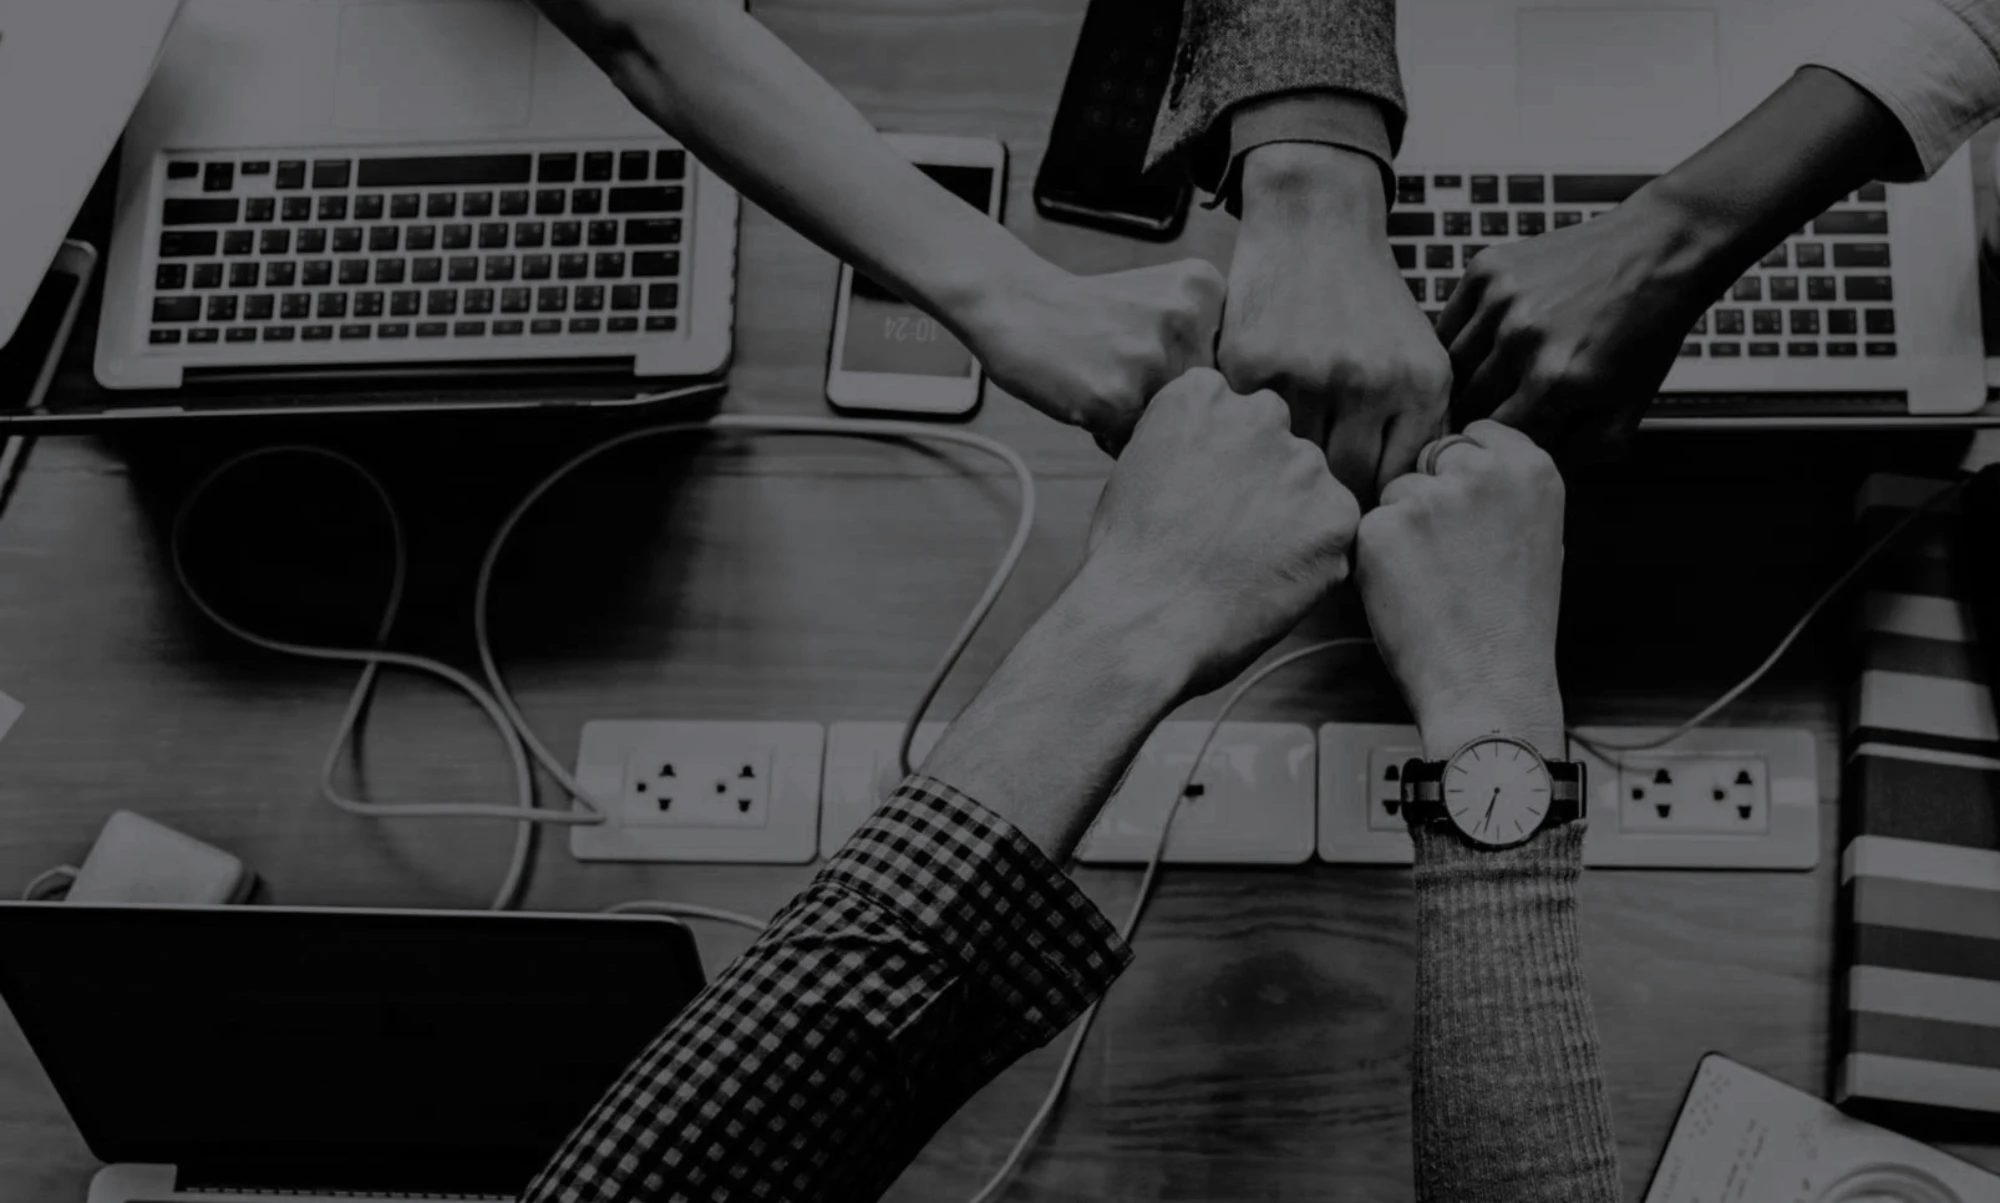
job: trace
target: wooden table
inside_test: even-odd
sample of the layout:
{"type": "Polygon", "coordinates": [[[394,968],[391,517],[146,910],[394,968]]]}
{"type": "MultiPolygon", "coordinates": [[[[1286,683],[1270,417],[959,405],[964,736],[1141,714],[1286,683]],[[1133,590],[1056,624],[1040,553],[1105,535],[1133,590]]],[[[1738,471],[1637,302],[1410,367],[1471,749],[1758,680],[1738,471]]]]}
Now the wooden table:
{"type": "MultiPolygon", "coordinates": [[[[396,644],[471,667],[468,588],[485,537],[520,490],[599,429],[514,423],[227,432],[198,439],[41,442],[0,526],[0,686],[29,707],[0,750],[0,889],[81,854],[112,809],[136,808],[244,856],[280,903],[479,907],[499,882],[510,832],[500,824],[356,821],[317,800],[316,772],[351,675],[244,649],[194,614],[166,571],[164,530],[191,478],[236,446],[301,434],[352,451],[383,473],[411,520],[413,592],[396,644]]],[[[557,494],[524,531],[502,571],[495,624],[503,661],[535,727],[567,759],[583,722],[600,717],[899,719],[991,566],[1013,521],[1009,480],[978,459],[847,440],[686,440],[631,450],[557,494]]],[[[1413,980],[1410,888],[1405,871],[1312,867],[1169,872],[1138,936],[1138,960],[1111,995],[1070,1094],[1009,1199],[1407,1199],[1411,1194],[1407,1069],[1413,980]]],[[[1894,461],[1951,462],[1959,446],[1925,440],[1656,437],[1621,471],[1576,473],[1562,665],[1575,721],[1650,721],[1683,717],[1746,671],[1851,553],[1848,505],[1863,470],[1894,461]]],[[[1828,622],[1727,720],[1808,727],[1820,735],[1827,853],[1814,873],[1597,872],[1583,886],[1584,931],[1629,1195],[1638,1198],[1699,1056],[1719,1049],[1813,1091],[1827,1085],[1836,734],[1845,687],[1838,622],[1828,622]]],[[[1156,249],[1038,220],[1028,193],[1082,8],[1080,0],[770,0],[760,14],[886,129],[1000,134],[1014,152],[1008,223],[1054,260],[1088,271],[1195,253],[1227,261],[1230,223],[1199,213],[1179,246],[1156,249]]],[[[273,634],[365,640],[385,577],[381,524],[352,481],[306,468],[245,477],[204,523],[197,566],[218,603],[273,634]]],[[[818,414],[835,264],[761,212],[744,217],[737,355],[728,407],[745,412],[818,414]]],[[[1021,573],[940,700],[943,714],[963,703],[1073,568],[1106,462],[1086,439],[995,395],[971,426],[1021,448],[1040,476],[1043,510],[1021,573]]],[[[504,799],[510,784],[496,739],[470,705],[430,683],[394,675],[383,688],[363,755],[367,788],[381,801],[504,799]]],[[[771,913],[811,868],[579,865],[545,836],[528,906],[574,910],[648,896],[771,913]]],[[[79,1200],[94,1164],[10,1022],[0,1029],[0,1199],[79,1200]]],[[[1054,1048],[1027,1058],[950,1122],[893,1194],[908,1200],[968,1197],[1037,1105],[1056,1061],[1054,1048]]],[[[1356,658],[1283,673],[1246,706],[1250,718],[1390,720],[1402,710],[1379,667],[1356,658]]],[[[1081,870],[1083,887],[1115,914],[1130,903],[1136,872],[1081,870]]],[[[700,931],[711,969],[744,947],[742,933],[700,931]]],[[[1355,625],[1351,600],[1308,622],[1303,638],[1355,625]]]]}

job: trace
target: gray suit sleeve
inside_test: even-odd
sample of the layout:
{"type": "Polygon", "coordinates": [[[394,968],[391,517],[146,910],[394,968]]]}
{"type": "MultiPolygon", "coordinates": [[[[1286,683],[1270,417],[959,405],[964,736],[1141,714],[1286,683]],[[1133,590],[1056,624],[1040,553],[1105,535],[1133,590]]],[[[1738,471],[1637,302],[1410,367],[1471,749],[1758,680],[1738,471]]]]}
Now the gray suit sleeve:
{"type": "Polygon", "coordinates": [[[1182,28],[1170,83],[1154,128],[1148,163],[1184,155],[1199,185],[1213,191],[1221,180],[1230,157],[1226,115],[1237,105],[1292,93],[1340,91],[1378,102],[1388,127],[1392,151],[1399,144],[1406,113],[1395,42],[1395,0],[1184,0],[1182,28]]]}
{"type": "Polygon", "coordinates": [[[1544,832],[1520,848],[1498,851],[1469,850],[1448,831],[1415,830],[1418,976],[1413,1067],[1413,1122],[1418,1199],[1425,1203],[1619,1203],[1618,1169],[1595,1021],[1580,962],[1575,888],[1582,867],[1583,822],[1544,832]]]}

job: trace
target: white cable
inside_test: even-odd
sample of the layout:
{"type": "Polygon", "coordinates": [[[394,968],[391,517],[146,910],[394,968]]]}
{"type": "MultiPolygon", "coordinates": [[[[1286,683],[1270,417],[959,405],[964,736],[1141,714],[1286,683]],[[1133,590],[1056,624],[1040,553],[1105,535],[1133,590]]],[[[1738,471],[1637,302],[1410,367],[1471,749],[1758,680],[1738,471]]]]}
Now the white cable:
{"type": "Polygon", "coordinates": [[[59,865],[36,875],[23,889],[21,898],[26,901],[39,901],[60,893],[66,893],[81,872],[76,866],[59,865]]]}
{"type": "MultiPolygon", "coordinates": [[[[1121,940],[1130,943],[1155,886],[1164,859],[1172,824],[1209,748],[1224,722],[1247,693],[1275,672],[1301,660],[1333,650],[1352,646],[1375,645],[1370,637],[1343,637],[1317,643],[1286,653],[1262,665],[1240,681],[1221,706],[1198,745],[1187,772],[1175,792],[1144,871],[1136,897],[1119,931],[1121,940]]],[[[1005,1186],[1056,1109],[1070,1081],[1101,1002],[1093,1003],[1080,1017],[1047,1095],[1002,1163],[969,1203],[987,1203],[1005,1186]]]]}
{"type": "Polygon", "coordinates": [[[738,913],[696,904],[642,900],[615,904],[603,909],[605,914],[654,914],[706,920],[745,928],[760,935],[768,925],[761,921],[738,913]]]}
{"type": "Polygon", "coordinates": [[[1965,487],[1970,477],[1959,480],[1933,494],[1869,546],[1853,564],[1822,591],[1759,666],[1720,697],[1664,735],[1634,742],[1614,742],[1589,739],[1573,729],[1566,731],[1570,739],[1607,760],[1617,762],[1616,753],[1648,751],[1664,747],[1706,723],[1762,680],[1777,664],[1818,615],[1837,596],[1882,552],[1902,537],[1919,519],[1965,487]]]}
{"type": "Polygon", "coordinates": [[[988,584],[947,647],[920,694],[900,742],[898,758],[905,776],[910,773],[909,752],[915,731],[942,684],[993,607],[1020,560],[1033,527],[1036,508],[1036,489],[1032,473],[1017,451],[995,440],[966,431],[891,421],[725,414],[703,421],[680,422],[645,428],[605,440],[572,457],[537,483],[502,521],[482,560],[474,591],[474,644],[492,695],[520,734],[536,761],[581,805],[599,810],[601,803],[588,797],[569,771],[534,734],[502,678],[491,644],[487,611],[492,579],[499,556],[521,520],[551,489],[583,465],[628,444],[660,436],[707,431],[826,435],[958,444],[999,459],[1013,471],[1021,495],[1016,529],[988,584]]]}

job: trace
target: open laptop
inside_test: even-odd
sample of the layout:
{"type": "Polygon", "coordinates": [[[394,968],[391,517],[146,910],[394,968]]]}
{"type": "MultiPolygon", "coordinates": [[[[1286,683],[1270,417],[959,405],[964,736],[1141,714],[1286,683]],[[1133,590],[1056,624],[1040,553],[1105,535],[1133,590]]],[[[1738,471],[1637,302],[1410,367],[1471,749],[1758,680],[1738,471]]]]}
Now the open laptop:
{"type": "Polygon", "coordinates": [[[364,1203],[417,1198],[516,1198],[614,1080],[704,985],[693,938],[680,922],[650,917],[24,903],[0,904],[0,993],[94,1156],[107,1163],[90,1184],[88,1203],[364,1203]]]}
{"type": "Polygon", "coordinates": [[[718,375],[731,355],[738,197],[634,108],[595,65],[523,0],[187,0],[125,139],[94,370],[106,390],[154,390],[146,399],[99,398],[104,406],[257,408],[261,401],[229,385],[333,381],[316,408],[405,408],[353,386],[361,380],[599,375],[624,379],[718,375]]]}
{"type": "MultiPolygon", "coordinates": [[[[1614,206],[1646,179],[1680,161],[1757,105],[1801,64],[1820,37],[1811,0],[1399,0],[1399,48],[1411,106],[1391,235],[1410,286],[1427,311],[1441,311],[1476,249],[1580,221],[1614,206]]],[[[1691,333],[1649,422],[1839,425],[1871,420],[1930,421],[1977,411],[1986,399],[1978,297],[1978,246],[1968,152],[1960,152],[1927,184],[1866,188],[1834,206],[1745,276],[1691,333]]]]}

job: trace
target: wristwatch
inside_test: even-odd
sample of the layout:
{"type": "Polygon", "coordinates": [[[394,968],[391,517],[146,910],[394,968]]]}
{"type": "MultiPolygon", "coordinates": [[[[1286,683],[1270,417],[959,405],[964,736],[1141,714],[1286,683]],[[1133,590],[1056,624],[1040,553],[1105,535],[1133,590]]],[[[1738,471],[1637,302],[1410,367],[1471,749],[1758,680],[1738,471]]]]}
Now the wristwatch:
{"type": "Polygon", "coordinates": [[[1400,783],[1403,816],[1411,826],[1450,826],[1475,847],[1497,849],[1520,845],[1546,827],[1561,825],[1585,817],[1585,767],[1580,761],[1546,761],[1534,747],[1520,740],[1494,735],[1472,739],[1443,761],[1409,760],[1402,769],[1400,783]]]}

